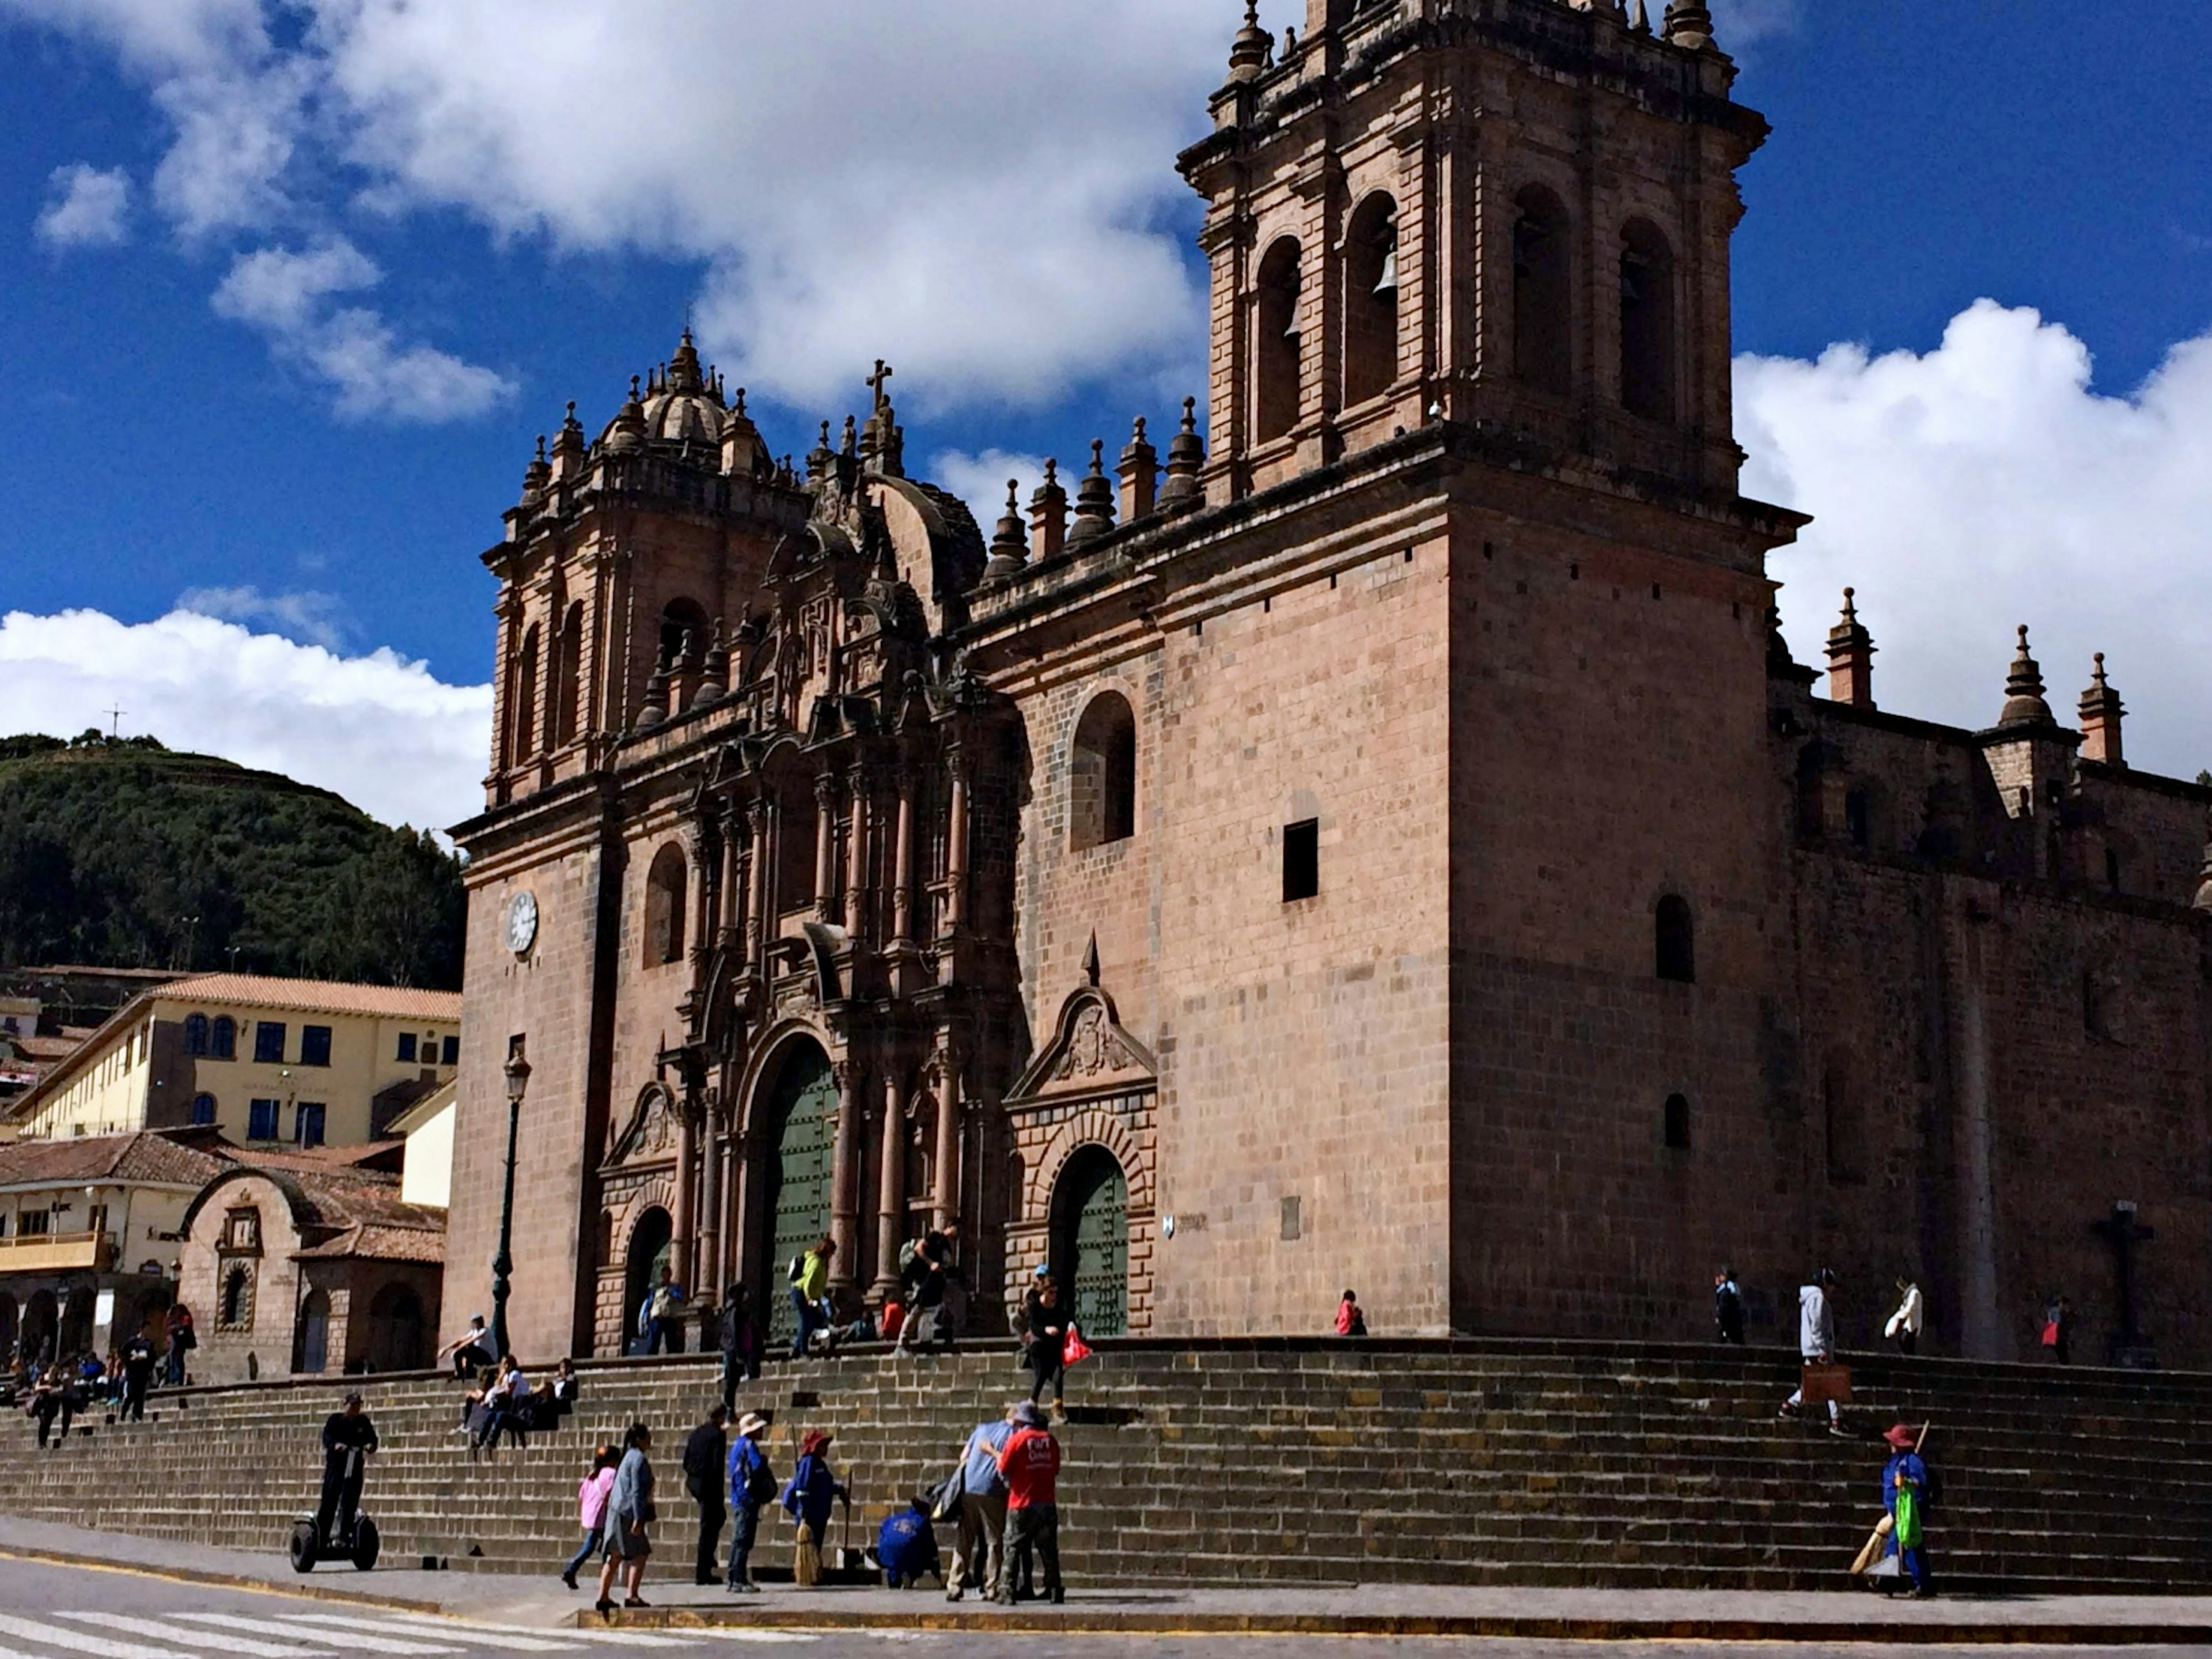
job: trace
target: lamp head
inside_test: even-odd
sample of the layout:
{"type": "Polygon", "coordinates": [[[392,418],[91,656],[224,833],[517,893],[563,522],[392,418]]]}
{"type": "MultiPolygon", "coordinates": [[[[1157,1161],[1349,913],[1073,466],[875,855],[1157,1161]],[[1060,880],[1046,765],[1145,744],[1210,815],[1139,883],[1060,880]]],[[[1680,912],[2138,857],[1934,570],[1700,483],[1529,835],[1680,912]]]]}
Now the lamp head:
{"type": "Polygon", "coordinates": [[[511,1103],[518,1103],[524,1097],[532,1069],[525,1056],[521,1042],[519,1038],[512,1045],[510,1057],[505,1068],[505,1075],[507,1097],[511,1103]]]}

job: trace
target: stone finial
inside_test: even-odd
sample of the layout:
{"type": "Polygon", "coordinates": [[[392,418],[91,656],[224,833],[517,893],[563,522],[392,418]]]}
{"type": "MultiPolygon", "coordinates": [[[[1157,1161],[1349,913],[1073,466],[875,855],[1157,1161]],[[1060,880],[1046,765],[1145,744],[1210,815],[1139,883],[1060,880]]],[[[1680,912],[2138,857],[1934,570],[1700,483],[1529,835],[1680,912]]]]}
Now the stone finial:
{"type": "Polygon", "coordinates": [[[1651,23],[1645,0],[1634,0],[1630,26],[1637,33],[1648,35],[1651,33],[1651,23]]]}
{"type": "Polygon", "coordinates": [[[806,457],[806,474],[809,483],[817,485],[826,482],[836,458],[830,443],[830,422],[825,419],[820,422],[817,443],[806,457]]]}
{"type": "Polygon", "coordinates": [[[649,677],[635,724],[639,731],[650,730],[665,723],[670,713],[671,663],[665,651],[658,659],[654,670],[649,677]]]}
{"type": "Polygon", "coordinates": [[[1131,441],[1121,453],[1117,469],[1121,484],[1121,512],[1125,521],[1133,521],[1149,515],[1155,508],[1158,475],[1158,451],[1147,441],[1146,420],[1140,416],[1134,420],[1131,441]]]}
{"type": "Polygon", "coordinates": [[[1855,605],[1855,588],[1844,589],[1844,606],[1840,620],[1829,634],[1826,644],[1830,699],[1852,706],[1870,708],[1875,707],[1871,680],[1871,658],[1875,650],[1869,631],[1859,622],[1855,605]]]}
{"type": "Polygon", "coordinates": [[[1018,501],[1018,480],[1009,479],[1006,512],[997,522],[990,545],[985,576],[987,580],[1000,580],[1019,573],[1027,564],[1028,540],[1018,501]]]}
{"type": "Polygon", "coordinates": [[[1205,443],[1197,430],[1194,398],[1186,398],[1181,427],[1168,447],[1167,480],[1158,496],[1158,504],[1164,507],[1203,499],[1200,477],[1206,458],[1205,443]]]}
{"type": "Polygon", "coordinates": [[[2125,711],[2118,691],[2110,685],[2106,674],[2104,653],[2096,653],[2094,659],[2093,683],[2081,695],[2079,704],[2081,728],[2083,736],[2082,757],[2118,768],[2124,765],[2121,720],[2125,711]]]}
{"type": "Polygon", "coordinates": [[[1066,541],[1070,547],[1080,546],[1111,532],[1115,520],[1115,485],[1104,471],[1103,460],[1103,441],[1094,441],[1091,447],[1091,466],[1078,485],[1076,516],[1066,541]]]}
{"type": "Polygon", "coordinates": [[[1670,0],[1665,13],[1663,27],[1666,39],[1672,44],[1691,50],[1710,50],[1715,46],[1711,14],[1708,7],[1693,0],[1670,0]]]}
{"type": "Polygon", "coordinates": [[[667,390],[678,393],[699,392],[705,389],[706,382],[690,330],[688,325],[684,330],[678,346],[666,368],[663,380],[667,390]]]}
{"type": "Polygon", "coordinates": [[[845,458],[857,457],[858,449],[857,423],[854,416],[848,413],[844,418],[841,443],[839,447],[839,454],[845,458]]]}
{"type": "Polygon", "coordinates": [[[526,465],[520,499],[521,506],[533,508],[541,502],[552,478],[552,470],[548,458],[546,437],[543,434],[538,435],[535,456],[526,465]]]}
{"type": "Polygon", "coordinates": [[[1233,82],[1255,79],[1268,67],[1273,57],[1273,36],[1258,24],[1258,0],[1248,0],[1243,25],[1234,39],[1230,60],[1230,80],[1233,82]]]}
{"type": "Polygon", "coordinates": [[[612,450],[627,452],[643,447],[647,434],[640,390],[641,378],[632,375],[629,399],[622,405],[608,434],[608,447],[612,450]]]}
{"type": "Polygon", "coordinates": [[[1046,561],[1057,556],[1065,547],[1066,533],[1067,495],[1057,479],[1056,459],[1047,459],[1042,483],[1032,496],[1029,509],[1030,526],[1030,556],[1033,561],[1046,561]]]}
{"type": "Polygon", "coordinates": [[[2018,650],[2007,677],[2007,698],[1998,724],[2002,726],[2053,723],[2053,715],[2045,698],[2045,687],[2037,662],[2029,652],[2027,625],[2018,627],[2018,650]]]}
{"type": "Polygon", "coordinates": [[[702,679],[693,699],[694,706],[706,705],[720,701],[727,695],[730,678],[731,657],[722,618],[714,621],[708,647],[705,654],[702,679]]]}

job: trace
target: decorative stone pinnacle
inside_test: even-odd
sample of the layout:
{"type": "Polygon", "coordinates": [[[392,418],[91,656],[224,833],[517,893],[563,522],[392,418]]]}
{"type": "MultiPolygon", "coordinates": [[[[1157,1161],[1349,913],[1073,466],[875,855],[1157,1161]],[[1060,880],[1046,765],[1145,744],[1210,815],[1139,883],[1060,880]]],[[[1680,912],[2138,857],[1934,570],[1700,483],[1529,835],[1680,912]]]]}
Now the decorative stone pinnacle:
{"type": "Polygon", "coordinates": [[[1709,9],[1695,0],[1671,0],[1665,13],[1664,33],[1668,42],[1689,50],[1706,50],[1714,47],[1712,17],[1709,9]]]}
{"type": "Polygon", "coordinates": [[[2044,696],[2045,689],[2039,665],[2030,653],[2027,624],[2018,626],[2018,649],[2007,678],[2007,699],[1999,722],[2000,726],[2051,723],[2053,717],[2044,696]]]}
{"type": "Polygon", "coordinates": [[[1230,78],[1232,82],[1255,79],[1267,67],[1273,55],[1273,37],[1259,25],[1257,0],[1248,0],[1243,26],[1233,40],[1230,61],[1230,78]]]}
{"type": "Polygon", "coordinates": [[[1028,538],[1018,501],[1018,480],[1010,479],[1005,513],[997,522],[990,546],[990,556],[985,570],[986,579],[999,579],[1013,574],[1024,568],[1027,562],[1028,538]]]}

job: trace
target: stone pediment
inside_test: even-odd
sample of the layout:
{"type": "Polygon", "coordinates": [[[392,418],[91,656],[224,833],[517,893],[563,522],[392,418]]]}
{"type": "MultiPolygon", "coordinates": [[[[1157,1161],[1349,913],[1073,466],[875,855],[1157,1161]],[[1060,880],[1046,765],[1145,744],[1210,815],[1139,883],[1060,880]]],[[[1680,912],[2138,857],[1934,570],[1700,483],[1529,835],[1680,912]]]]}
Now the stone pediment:
{"type": "Polygon", "coordinates": [[[676,1100],[666,1088],[657,1082],[641,1090],[629,1122],[614,1136],[601,1167],[610,1170],[629,1164],[645,1164],[673,1158],[679,1127],[676,1100]]]}
{"type": "Polygon", "coordinates": [[[1121,1025],[1112,998],[1096,984],[1081,987],[1064,1002],[1052,1040],[1026,1068],[1004,1103],[1010,1110],[1026,1104],[1069,1097],[1149,1089],[1157,1085],[1158,1062],[1149,1050],[1121,1025]]]}

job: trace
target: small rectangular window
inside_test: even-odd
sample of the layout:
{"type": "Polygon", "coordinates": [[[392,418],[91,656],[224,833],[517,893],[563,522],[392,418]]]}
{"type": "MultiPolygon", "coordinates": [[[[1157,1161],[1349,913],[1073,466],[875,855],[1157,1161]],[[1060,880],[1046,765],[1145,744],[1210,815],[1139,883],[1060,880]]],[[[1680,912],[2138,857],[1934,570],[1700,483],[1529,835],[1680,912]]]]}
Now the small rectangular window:
{"type": "Polygon", "coordinates": [[[255,1028],[254,1060],[261,1063],[282,1063],[285,1055],[287,1028],[285,1024],[281,1022],[258,1021],[255,1028]]]}
{"type": "Polygon", "coordinates": [[[105,1234],[108,1230],[109,1208],[106,1204],[94,1204],[88,1206],[87,1232],[95,1235],[105,1234]]]}
{"type": "Polygon", "coordinates": [[[192,1103],[191,1121],[194,1127],[208,1127],[215,1125],[217,1121],[217,1102],[211,1094],[202,1093],[196,1096],[192,1103]]]}
{"type": "Polygon", "coordinates": [[[448,1035],[442,1039],[441,1062],[445,1066],[457,1066],[459,1053],[459,1040],[458,1035],[448,1035]]]}
{"type": "Polygon", "coordinates": [[[23,1237],[46,1236],[50,1232],[52,1218],[49,1211],[26,1209],[21,1212],[19,1232],[23,1237]]]}
{"type": "Polygon", "coordinates": [[[417,1055],[417,1037],[412,1031],[398,1035],[396,1060],[401,1063],[414,1063],[417,1055]]]}
{"type": "Polygon", "coordinates": [[[250,1103],[249,1113],[248,1139],[254,1141],[272,1141],[277,1139],[280,1103],[274,1099],[254,1099],[250,1103]]]}
{"type": "Polygon", "coordinates": [[[328,1066],[331,1063],[331,1029],[326,1025],[304,1025],[301,1033],[300,1063],[307,1066],[328,1066]]]}
{"type": "Polygon", "coordinates": [[[1319,889],[1318,860],[1318,821],[1310,819],[1285,826],[1283,834],[1283,900],[1286,903],[1316,897],[1319,889]]]}
{"type": "Polygon", "coordinates": [[[298,1104],[295,1114],[295,1140],[302,1149],[319,1146],[325,1143],[326,1109],[325,1103],[303,1102],[298,1104]]]}
{"type": "Polygon", "coordinates": [[[1280,1237],[1283,1242],[1297,1242],[1302,1237],[1302,1200],[1296,1196],[1285,1196],[1280,1199],[1280,1237]]]}

